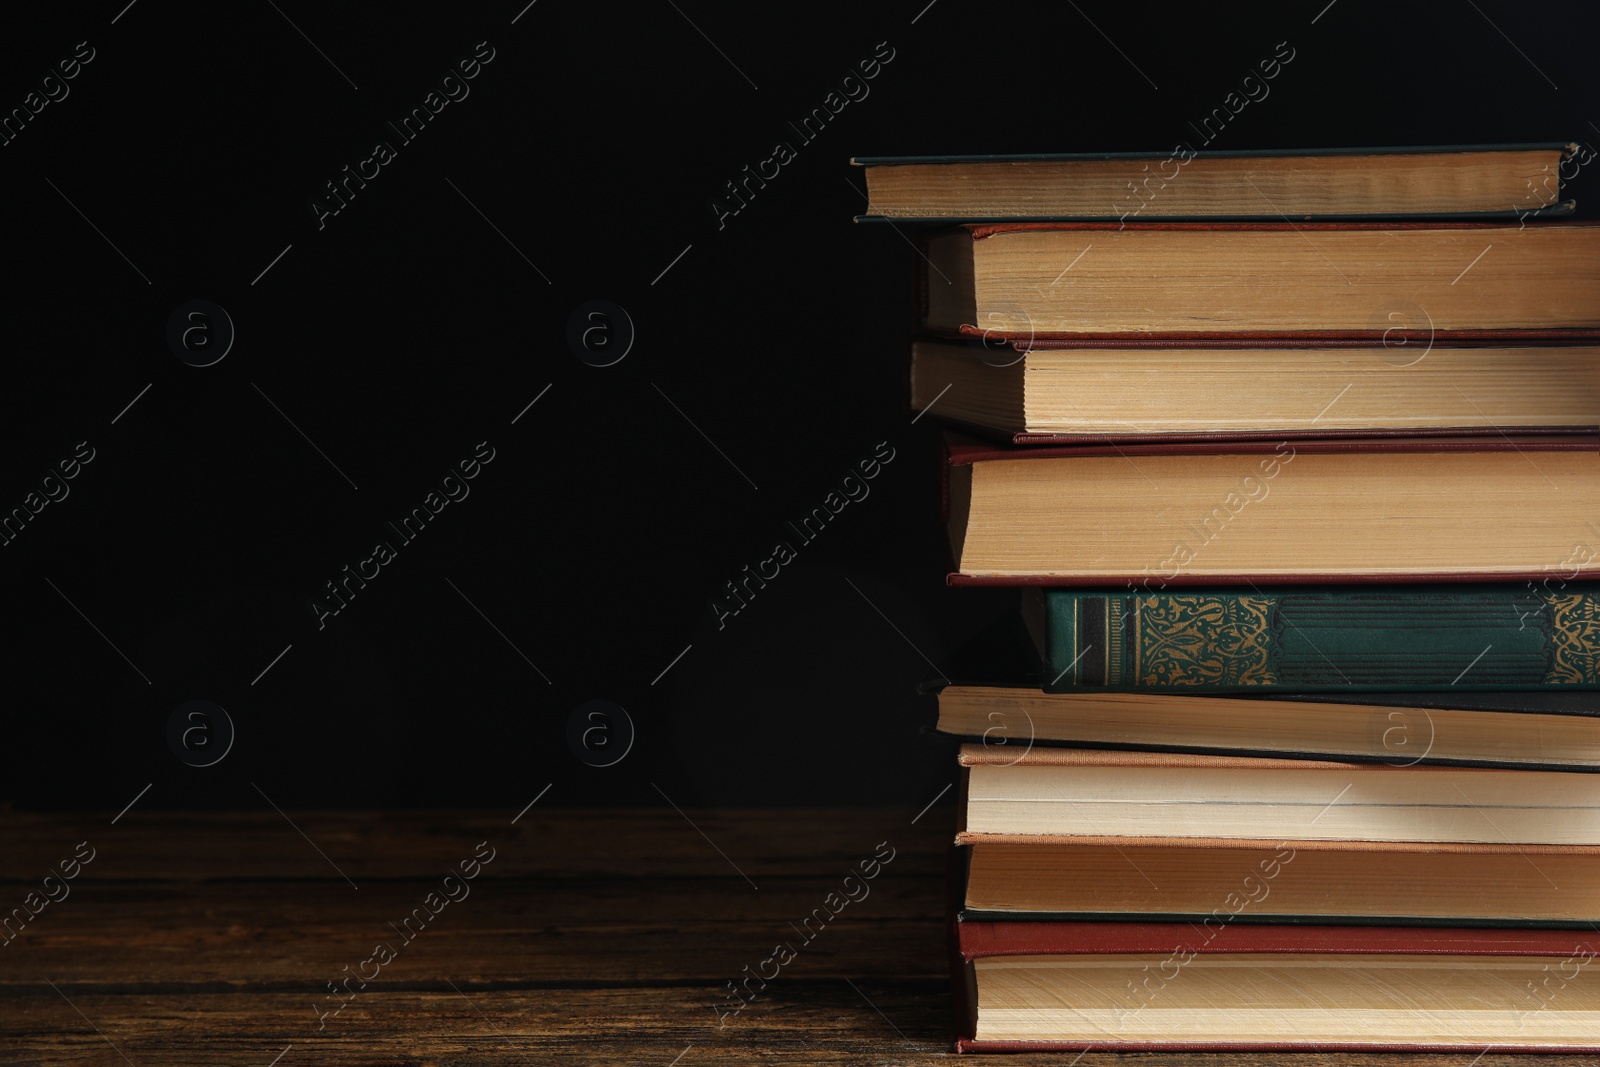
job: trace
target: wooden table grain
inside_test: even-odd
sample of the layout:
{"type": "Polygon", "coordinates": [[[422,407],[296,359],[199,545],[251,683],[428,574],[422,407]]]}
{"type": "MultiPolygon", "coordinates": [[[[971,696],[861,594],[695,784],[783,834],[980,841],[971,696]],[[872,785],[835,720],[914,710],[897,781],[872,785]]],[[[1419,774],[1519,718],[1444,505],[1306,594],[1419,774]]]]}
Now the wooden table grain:
{"type": "MultiPolygon", "coordinates": [[[[678,811],[531,809],[521,815],[483,811],[167,813],[135,810],[123,816],[0,813],[0,915],[32,915],[0,948],[0,1064],[208,1067],[363,1067],[561,1064],[930,1064],[955,1062],[943,915],[950,811],[678,811]],[[849,901],[807,941],[800,924],[843,886],[843,878],[885,848],[894,850],[863,898],[849,901]],[[741,1012],[727,1012],[729,983],[758,970],[780,941],[799,951],[741,1012]],[[73,879],[44,881],[82,842],[94,853],[73,879]],[[466,881],[460,864],[493,853],[466,881]]],[[[1126,1055],[1091,1049],[1077,1064],[1334,1064],[1528,1065],[1535,1059],[1506,1055],[1208,1054],[1126,1055]]],[[[1066,1065],[1071,1055],[1016,1055],[960,1061],[1066,1065]]],[[[1561,1057],[1562,1065],[1593,1067],[1593,1057],[1561,1057]]]]}

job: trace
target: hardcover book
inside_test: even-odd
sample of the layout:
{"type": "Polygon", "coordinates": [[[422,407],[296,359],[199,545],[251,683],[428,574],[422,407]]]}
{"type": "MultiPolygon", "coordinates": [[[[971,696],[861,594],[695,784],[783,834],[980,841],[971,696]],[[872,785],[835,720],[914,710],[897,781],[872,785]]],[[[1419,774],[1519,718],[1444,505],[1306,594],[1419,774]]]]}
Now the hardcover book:
{"type": "Polygon", "coordinates": [[[1022,754],[1036,745],[1326,758],[1404,766],[1433,763],[1600,771],[1600,697],[1582,690],[1472,693],[1449,688],[1435,694],[1382,692],[1339,694],[1274,693],[1276,698],[1146,691],[1114,692],[1081,689],[1049,693],[1033,686],[937,685],[938,731],[1022,754]]]}
{"type": "Polygon", "coordinates": [[[962,826],[956,844],[1016,843],[1189,844],[1273,845],[1320,848],[1339,841],[1345,849],[1600,854],[1600,776],[1568,772],[1432,766],[1399,767],[1344,762],[1036,747],[1020,755],[995,746],[964,745],[957,760],[966,770],[962,826]]]}
{"type": "Polygon", "coordinates": [[[1357,223],[1026,223],[968,226],[930,237],[919,260],[921,324],[928,330],[1028,343],[1040,337],[1101,338],[1110,335],[1219,339],[1268,333],[1317,339],[1356,338],[1379,343],[1399,326],[1423,337],[1505,338],[1517,343],[1552,338],[1595,339],[1600,323],[1600,228],[1586,222],[1542,222],[1514,225],[1433,222],[1357,223]]]}
{"type": "Polygon", "coordinates": [[[1600,555],[1589,549],[1600,508],[1600,442],[1590,435],[1477,438],[1203,442],[999,449],[951,436],[946,445],[945,515],[955,567],[950,584],[1120,587],[1131,593],[1182,586],[1494,580],[1524,582],[1600,578],[1600,555]]]}
{"type": "Polygon", "coordinates": [[[1196,151],[1183,144],[1166,153],[859,157],[851,162],[864,168],[869,200],[864,220],[957,221],[1045,219],[1312,218],[1413,215],[1516,215],[1572,209],[1558,200],[1562,170],[1578,151],[1573,143],[1269,151],[1196,151]]]}
{"type": "Polygon", "coordinates": [[[993,348],[974,342],[919,341],[913,345],[910,394],[913,409],[1021,444],[1220,438],[1272,438],[1500,434],[1508,432],[1596,432],[1600,427],[1600,345],[1447,345],[1397,332],[1379,344],[1312,342],[1300,339],[1234,341],[1231,345],[1163,343],[1112,337],[1097,342],[1036,340],[993,348]]]}
{"type": "Polygon", "coordinates": [[[1598,952],[1592,931],[1231,924],[957,922],[960,964],[956,987],[968,997],[958,1051],[1022,1051],[1291,1049],[1570,1052],[1600,1050],[1600,985],[1581,976],[1598,952]]]}
{"type": "Polygon", "coordinates": [[[1425,925],[1595,928],[1600,921],[1600,859],[1593,855],[1557,853],[1530,857],[1517,852],[1365,851],[1320,847],[1147,844],[1129,840],[1116,844],[1087,844],[1069,840],[1045,844],[984,843],[968,846],[962,921],[1143,921],[1258,924],[1425,925]]]}
{"type": "Polygon", "coordinates": [[[1583,581],[1548,591],[1542,586],[1505,584],[1260,588],[1185,588],[1181,590],[1033,590],[1023,594],[1043,664],[1046,691],[1062,692],[1080,689],[1246,692],[1280,688],[1309,694],[1324,691],[1600,689],[1600,583],[1583,581]]]}

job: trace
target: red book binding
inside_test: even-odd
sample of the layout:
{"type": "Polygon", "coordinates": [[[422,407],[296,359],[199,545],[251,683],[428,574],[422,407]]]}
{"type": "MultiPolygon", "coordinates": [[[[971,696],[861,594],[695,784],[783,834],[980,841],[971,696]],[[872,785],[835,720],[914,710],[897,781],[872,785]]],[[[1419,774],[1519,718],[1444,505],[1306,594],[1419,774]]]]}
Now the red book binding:
{"type": "Polygon", "coordinates": [[[997,956],[1168,953],[1179,949],[1208,953],[1280,953],[1581,956],[1600,947],[1600,939],[1592,932],[1567,929],[1412,927],[1369,927],[1346,925],[1275,925],[1231,923],[1204,930],[1188,923],[999,921],[957,923],[959,951],[964,961],[997,956]]]}

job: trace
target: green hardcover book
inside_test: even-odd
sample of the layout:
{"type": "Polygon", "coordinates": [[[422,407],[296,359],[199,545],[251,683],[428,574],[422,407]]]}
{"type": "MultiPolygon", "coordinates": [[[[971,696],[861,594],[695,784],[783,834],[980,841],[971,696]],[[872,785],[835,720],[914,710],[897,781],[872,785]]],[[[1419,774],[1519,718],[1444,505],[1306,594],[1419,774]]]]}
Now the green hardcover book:
{"type": "Polygon", "coordinates": [[[1515,584],[1306,587],[1285,589],[1191,588],[1169,590],[1033,590],[1024,595],[1023,615],[1042,659],[1044,690],[1057,692],[1083,689],[1191,692],[1255,692],[1277,688],[1289,692],[1600,689],[1600,583],[1515,584]]]}

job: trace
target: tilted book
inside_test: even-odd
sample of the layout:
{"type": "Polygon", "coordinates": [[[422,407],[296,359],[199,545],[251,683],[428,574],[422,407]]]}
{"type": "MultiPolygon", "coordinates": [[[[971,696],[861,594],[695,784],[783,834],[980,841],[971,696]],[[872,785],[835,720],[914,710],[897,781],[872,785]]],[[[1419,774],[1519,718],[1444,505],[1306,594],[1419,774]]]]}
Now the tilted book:
{"type": "Polygon", "coordinates": [[[1336,759],[1404,766],[1438,764],[1521,767],[1600,772],[1600,694],[1572,688],[1526,691],[1355,692],[1314,694],[1267,691],[1222,695],[1211,689],[1113,691],[1083,688],[1044,693],[1036,676],[1027,683],[998,686],[932,683],[938,699],[938,731],[1021,754],[1037,745],[1336,759]]]}

